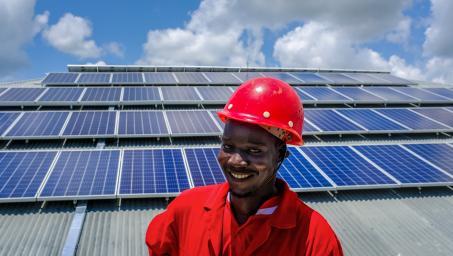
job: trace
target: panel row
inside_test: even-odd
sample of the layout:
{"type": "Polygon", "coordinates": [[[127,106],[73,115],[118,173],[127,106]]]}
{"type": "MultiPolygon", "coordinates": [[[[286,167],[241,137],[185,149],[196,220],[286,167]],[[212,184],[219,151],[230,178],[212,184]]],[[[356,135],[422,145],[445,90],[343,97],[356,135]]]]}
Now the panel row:
{"type": "Polygon", "coordinates": [[[49,73],[41,83],[45,85],[103,85],[112,84],[119,85],[142,84],[165,85],[188,84],[227,84],[238,85],[245,81],[255,77],[275,77],[293,85],[306,84],[317,84],[366,85],[370,84],[381,85],[404,85],[415,84],[411,81],[400,78],[387,73],[341,72],[143,72],[116,72],[112,73],[102,72],[89,72],[75,73],[49,73]]]}
{"type": "MultiPolygon", "coordinates": [[[[235,87],[219,86],[193,87],[184,86],[176,86],[172,87],[92,87],[84,88],[80,87],[38,88],[10,88],[0,92],[0,106],[13,106],[22,105],[41,106],[45,105],[49,106],[96,105],[132,105],[167,104],[225,104],[234,91],[235,87]]],[[[443,88],[386,87],[296,87],[296,91],[304,104],[392,104],[399,103],[404,104],[413,103],[417,104],[424,103],[444,104],[453,102],[453,89],[443,88]]]]}
{"type": "MultiPolygon", "coordinates": [[[[225,182],[225,176],[217,161],[218,148],[185,148],[179,149],[88,150],[82,151],[8,151],[0,152],[0,202],[46,200],[60,200],[145,197],[166,197],[175,196],[188,188],[225,182]]],[[[291,189],[298,192],[355,189],[442,186],[453,185],[453,144],[405,144],[400,145],[334,146],[323,146],[289,147],[290,156],[283,163],[278,173],[278,177],[284,179],[289,185],[291,189]]]]}
{"type": "MultiPolygon", "coordinates": [[[[222,134],[223,124],[218,117],[216,111],[196,110],[174,110],[160,111],[73,111],[5,112],[0,112],[0,139],[8,139],[89,138],[166,137],[217,136],[222,134]]],[[[367,109],[356,108],[346,109],[305,109],[304,135],[343,134],[368,134],[446,132],[453,132],[453,108],[389,108],[367,109]]]]}

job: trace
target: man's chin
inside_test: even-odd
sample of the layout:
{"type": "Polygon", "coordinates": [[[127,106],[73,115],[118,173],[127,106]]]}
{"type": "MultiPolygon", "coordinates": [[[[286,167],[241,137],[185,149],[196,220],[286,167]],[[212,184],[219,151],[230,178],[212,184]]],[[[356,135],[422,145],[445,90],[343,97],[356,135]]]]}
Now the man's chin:
{"type": "Polygon", "coordinates": [[[252,196],[254,194],[253,191],[242,191],[234,190],[230,188],[230,190],[229,191],[232,196],[239,198],[244,198],[252,196]]]}

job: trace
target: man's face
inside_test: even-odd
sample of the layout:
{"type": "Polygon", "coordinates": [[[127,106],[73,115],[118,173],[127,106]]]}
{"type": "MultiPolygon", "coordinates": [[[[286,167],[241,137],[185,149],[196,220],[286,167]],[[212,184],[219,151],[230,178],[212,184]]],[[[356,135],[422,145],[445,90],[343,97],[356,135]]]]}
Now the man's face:
{"type": "Polygon", "coordinates": [[[279,159],[279,154],[277,146],[279,140],[260,127],[256,125],[231,120],[226,123],[222,139],[222,145],[218,157],[219,162],[230,186],[230,190],[233,195],[241,197],[252,195],[265,184],[269,181],[277,167],[277,162],[279,159]]]}

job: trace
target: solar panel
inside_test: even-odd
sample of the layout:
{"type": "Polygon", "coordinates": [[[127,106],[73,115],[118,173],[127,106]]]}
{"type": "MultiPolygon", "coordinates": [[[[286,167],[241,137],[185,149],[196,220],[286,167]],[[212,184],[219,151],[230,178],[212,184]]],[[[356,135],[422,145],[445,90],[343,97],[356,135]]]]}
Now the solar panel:
{"type": "Polygon", "coordinates": [[[419,102],[417,101],[419,100],[414,98],[398,92],[388,87],[368,87],[363,89],[368,92],[369,92],[378,96],[389,102],[405,103],[409,102],[419,102]]]}
{"type": "Polygon", "coordinates": [[[361,84],[360,82],[356,80],[339,73],[326,73],[322,72],[324,73],[319,73],[319,77],[320,76],[327,79],[332,81],[332,84],[361,84]]]}
{"type": "Polygon", "coordinates": [[[181,149],[156,149],[152,150],[124,150],[120,187],[119,195],[150,195],[157,194],[178,193],[190,188],[189,182],[186,171],[182,154],[181,149]]]}
{"type": "Polygon", "coordinates": [[[175,78],[174,77],[172,72],[146,72],[144,73],[145,83],[150,84],[176,84],[177,82],[175,78]]]}
{"type": "Polygon", "coordinates": [[[45,88],[9,88],[9,90],[8,90],[1,95],[0,96],[0,102],[20,102],[33,101],[35,100],[44,92],[45,88]]]}
{"type": "Polygon", "coordinates": [[[319,132],[321,131],[318,129],[310,123],[305,119],[303,125],[303,134],[313,134],[314,131],[316,133],[319,132]]]}
{"type": "Polygon", "coordinates": [[[8,88],[0,88],[0,96],[2,93],[3,92],[8,88]]]}
{"type": "Polygon", "coordinates": [[[44,96],[40,97],[39,102],[66,102],[64,103],[73,102],[77,102],[84,89],[82,88],[50,88],[42,95],[44,96]]]}
{"type": "Polygon", "coordinates": [[[158,88],[154,87],[126,87],[122,89],[124,90],[123,97],[123,101],[130,102],[138,102],[149,103],[153,101],[160,102],[161,100],[158,88]]]}
{"type": "Polygon", "coordinates": [[[244,82],[253,78],[262,77],[263,77],[260,73],[256,72],[238,72],[234,73],[231,73],[240,79],[244,82]]]}
{"type": "Polygon", "coordinates": [[[306,84],[328,84],[332,83],[332,81],[325,79],[318,75],[314,73],[300,72],[291,72],[291,74],[302,80],[306,84]]]}
{"type": "Polygon", "coordinates": [[[180,111],[166,111],[166,115],[169,123],[172,136],[188,136],[192,135],[201,136],[207,136],[220,135],[221,131],[207,111],[194,111],[188,110],[186,111],[182,110],[180,111]]]}
{"type": "Polygon", "coordinates": [[[217,160],[217,156],[220,148],[186,148],[185,151],[186,156],[194,186],[204,186],[214,184],[219,184],[227,181],[220,166],[217,160]]]}
{"type": "Polygon", "coordinates": [[[407,131],[408,129],[394,122],[393,122],[374,112],[369,109],[337,109],[337,111],[364,127],[368,130],[373,131],[378,131],[382,132],[387,131],[407,131]]]}
{"type": "Polygon", "coordinates": [[[24,199],[28,198],[30,199],[35,198],[39,188],[45,177],[56,155],[56,152],[13,152],[0,152],[0,201],[7,201],[13,199],[24,199]]]}
{"type": "Polygon", "coordinates": [[[417,130],[444,130],[448,129],[448,127],[435,122],[413,112],[407,109],[377,109],[375,110],[394,120],[412,129],[417,130]]]}
{"type": "Polygon", "coordinates": [[[339,187],[363,186],[392,185],[396,185],[397,183],[364,159],[347,146],[325,146],[323,147],[302,147],[301,149],[325,174],[339,187]]]}
{"type": "Polygon", "coordinates": [[[440,183],[447,182],[453,182],[453,178],[448,176],[435,168],[426,163],[397,145],[373,145],[371,146],[355,146],[356,149],[391,175],[404,184],[440,183]]]}
{"type": "Polygon", "coordinates": [[[25,112],[15,125],[10,130],[6,135],[6,137],[31,137],[54,136],[58,136],[63,127],[68,116],[70,112],[25,112]]]}
{"type": "Polygon", "coordinates": [[[96,151],[62,151],[59,156],[51,173],[39,197],[41,199],[68,199],[75,198],[79,199],[88,198],[102,198],[100,197],[114,198],[116,190],[116,183],[119,164],[120,150],[98,150],[96,151]]]}
{"type": "Polygon", "coordinates": [[[305,112],[305,119],[308,119],[312,123],[318,127],[324,132],[342,132],[347,133],[361,131],[365,130],[354,124],[343,117],[336,113],[332,110],[326,109],[306,109],[305,112]]]}
{"type": "Polygon", "coordinates": [[[121,88],[86,88],[86,90],[81,101],[86,102],[97,102],[101,101],[108,102],[118,102],[120,99],[121,92],[121,88]]]}
{"type": "Polygon", "coordinates": [[[453,112],[440,108],[412,108],[411,110],[430,118],[447,125],[451,127],[453,127],[453,112]]]}
{"type": "MultiPolygon", "coordinates": [[[[302,101],[302,103],[312,102],[316,101],[316,99],[309,95],[305,93],[301,90],[298,87],[294,86],[296,92],[302,101]]],[[[302,87],[300,87],[300,88],[304,88],[302,87]]]]}
{"type": "Polygon", "coordinates": [[[212,110],[214,111],[210,111],[210,112],[214,118],[221,127],[222,129],[222,133],[225,125],[224,124],[218,116],[217,112],[221,111],[219,110],[212,110]]]}
{"type": "Polygon", "coordinates": [[[297,88],[306,93],[314,98],[318,101],[333,102],[352,102],[352,100],[345,97],[326,87],[299,87],[297,88]]]}
{"type": "Polygon", "coordinates": [[[380,79],[377,77],[372,76],[366,73],[345,73],[345,75],[359,81],[363,84],[387,84],[388,82],[388,81],[381,79],[380,79]]]}
{"type": "Polygon", "coordinates": [[[16,112],[0,112],[0,136],[4,133],[17,118],[20,114],[16,112]]]}
{"type": "Polygon", "coordinates": [[[260,72],[266,77],[273,77],[283,81],[289,84],[304,84],[304,82],[294,77],[287,73],[283,72],[260,72]]]}
{"type": "Polygon", "coordinates": [[[164,119],[163,112],[157,111],[120,111],[119,128],[118,135],[127,135],[132,137],[136,137],[137,135],[156,136],[169,135],[164,119]]]}
{"type": "Polygon", "coordinates": [[[290,188],[297,191],[302,190],[317,188],[332,188],[332,183],[331,185],[323,175],[319,172],[316,169],[305,157],[298,152],[296,148],[290,147],[288,149],[289,153],[290,151],[289,157],[285,159],[282,165],[277,173],[277,176],[285,180],[288,184],[290,188]]]}
{"type": "Polygon", "coordinates": [[[163,99],[167,103],[171,102],[176,103],[181,103],[185,102],[192,103],[201,101],[201,99],[193,87],[180,86],[177,86],[173,87],[161,87],[161,88],[163,99]]]}
{"type": "Polygon", "coordinates": [[[90,111],[86,111],[82,112],[73,112],[67,125],[64,130],[63,135],[68,136],[85,136],[92,137],[104,135],[114,135],[116,116],[116,112],[112,111],[100,111],[96,112],[90,111]]]}
{"type": "Polygon", "coordinates": [[[142,73],[136,72],[125,72],[123,73],[113,73],[112,78],[112,83],[115,84],[143,84],[143,78],[142,73]]]}
{"type": "Polygon", "coordinates": [[[387,81],[392,84],[396,84],[407,85],[413,84],[415,83],[408,80],[397,77],[387,73],[372,73],[371,76],[381,79],[383,79],[387,81]]]}
{"type": "Polygon", "coordinates": [[[50,85],[69,84],[74,84],[79,74],[80,73],[51,73],[46,76],[46,77],[42,82],[42,84],[50,85]]]}
{"type": "Polygon", "coordinates": [[[234,76],[229,72],[204,72],[204,74],[208,77],[211,82],[211,84],[231,84],[236,85],[241,83],[241,80],[234,76]]]}
{"type": "Polygon", "coordinates": [[[450,101],[447,98],[439,96],[428,91],[425,91],[418,88],[408,87],[395,87],[391,88],[393,89],[421,100],[424,102],[446,102],[450,101]]]}
{"type": "Polygon", "coordinates": [[[330,89],[332,89],[335,91],[340,93],[352,99],[355,103],[361,102],[366,103],[364,102],[373,103],[383,103],[385,99],[383,99],[365,91],[360,88],[356,87],[334,87],[330,89]]]}
{"type": "Polygon", "coordinates": [[[427,160],[433,164],[439,167],[443,170],[453,175],[453,147],[446,144],[406,144],[402,146],[408,149],[427,160]]]}
{"type": "Polygon", "coordinates": [[[198,92],[200,93],[203,98],[203,103],[213,102],[220,103],[226,103],[233,92],[232,91],[229,87],[213,86],[208,86],[206,87],[197,87],[198,92]]]}
{"type": "Polygon", "coordinates": [[[79,84],[84,84],[88,85],[91,84],[108,84],[110,83],[111,73],[95,72],[97,73],[81,73],[81,74],[77,82],[79,84]]]}
{"type": "Polygon", "coordinates": [[[209,84],[209,81],[205,78],[201,72],[174,72],[180,84],[209,84]]]}
{"type": "Polygon", "coordinates": [[[450,90],[446,88],[422,88],[425,90],[429,92],[434,93],[441,96],[449,98],[451,100],[453,100],[453,90],[450,90]]]}

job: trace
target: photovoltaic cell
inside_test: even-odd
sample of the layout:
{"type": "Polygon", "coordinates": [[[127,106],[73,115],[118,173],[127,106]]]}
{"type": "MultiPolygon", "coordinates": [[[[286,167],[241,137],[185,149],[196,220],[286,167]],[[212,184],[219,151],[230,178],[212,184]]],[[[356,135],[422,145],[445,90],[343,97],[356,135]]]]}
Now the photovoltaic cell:
{"type": "Polygon", "coordinates": [[[291,74],[304,81],[305,84],[328,84],[332,83],[332,81],[325,79],[314,73],[302,72],[291,72],[291,74]]]}
{"type": "Polygon", "coordinates": [[[124,90],[123,98],[123,101],[131,102],[138,101],[148,102],[149,101],[161,101],[159,93],[158,88],[154,87],[126,87],[122,89],[124,90]]]}
{"type": "Polygon", "coordinates": [[[411,110],[437,121],[447,125],[451,127],[453,127],[453,112],[440,108],[412,108],[411,110]]]}
{"type": "Polygon", "coordinates": [[[197,87],[197,89],[203,98],[203,102],[208,101],[213,101],[217,102],[226,103],[231,95],[233,93],[229,87],[213,86],[208,86],[206,87],[197,87]]]}
{"type": "Polygon", "coordinates": [[[302,103],[306,103],[308,101],[316,101],[316,99],[303,92],[304,91],[300,89],[304,87],[300,87],[300,88],[295,86],[295,88],[294,86],[296,92],[302,101],[302,103]]]}
{"type": "Polygon", "coordinates": [[[263,77],[260,73],[256,72],[237,72],[235,73],[231,73],[233,74],[244,82],[253,78],[262,77],[263,77]]]}
{"type": "Polygon", "coordinates": [[[386,101],[395,102],[399,102],[403,103],[408,102],[418,102],[418,99],[414,98],[398,92],[388,87],[368,87],[363,89],[382,98],[386,100],[386,101]]]}
{"type": "Polygon", "coordinates": [[[217,113],[221,110],[212,110],[214,111],[210,111],[212,115],[217,122],[222,128],[222,133],[223,131],[223,129],[225,125],[224,124],[218,116],[218,114],[217,113]]]}
{"type": "Polygon", "coordinates": [[[77,82],[79,84],[109,84],[110,82],[111,73],[97,72],[95,73],[81,73],[81,74],[77,82]]]}
{"type": "Polygon", "coordinates": [[[237,85],[241,83],[241,82],[238,78],[234,76],[229,72],[204,72],[205,75],[211,80],[211,84],[232,84],[237,85]]]}
{"type": "Polygon", "coordinates": [[[84,89],[82,88],[49,88],[43,95],[39,100],[39,102],[77,102],[84,89]]]}
{"type": "Polygon", "coordinates": [[[0,152],[0,200],[16,198],[34,198],[50,167],[56,155],[56,152],[36,152],[0,152]]]}
{"type": "Polygon", "coordinates": [[[350,98],[355,102],[365,102],[380,103],[384,102],[384,99],[380,98],[357,87],[334,87],[330,89],[332,89],[335,91],[340,93],[350,98]]]}
{"type": "Polygon", "coordinates": [[[212,119],[207,111],[192,111],[166,111],[166,113],[170,127],[172,135],[196,135],[200,136],[209,135],[220,135],[221,131],[212,119]]]}
{"type": "Polygon", "coordinates": [[[13,102],[20,102],[33,101],[35,100],[44,92],[45,88],[11,88],[5,92],[1,95],[0,96],[0,102],[4,101],[13,102]]]}
{"type": "Polygon", "coordinates": [[[49,197],[56,198],[58,197],[81,198],[108,196],[112,198],[115,196],[116,180],[118,171],[120,151],[116,150],[100,150],[96,151],[62,151],[39,197],[49,197]]]}
{"type": "Polygon", "coordinates": [[[108,135],[113,135],[114,133],[116,116],[116,112],[112,111],[101,111],[97,112],[87,111],[82,112],[73,112],[71,117],[62,135],[71,136],[85,136],[108,135]]]}
{"type": "Polygon", "coordinates": [[[23,115],[10,131],[8,133],[5,137],[30,137],[53,136],[58,136],[70,112],[25,112],[23,115]]]}
{"type": "Polygon", "coordinates": [[[385,118],[374,112],[369,109],[337,109],[337,111],[369,130],[374,131],[383,131],[408,130],[408,129],[400,125],[385,118]]]}
{"type": "Polygon", "coordinates": [[[450,90],[446,88],[424,88],[424,90],[434,93],[441,96],[449,98],[451,100],[453,100],[453,90],[450,90]]]}
{"type": "Polygon", "coordinates": [[[406,144],[402,146],[408,149],[427,160],[433,164],[439,167],[443,170],[453,175],[453,147],[446,144],[406,144]]]}
{"type": "Polygon", "coordinates": [[[303,125],[303,134],[306,134],[308,132],[319,132],[319,130],[315,127],[305,120],[305,121],[303,125]]]}
{"type": "Polygon", "coordinates": [[[344,118],[336,113],[332,110],[324,109],[306,109],[305,112],[305,118],[325,132],[340,131],[344,132],[359,131],[363,131],[363,129],[344,118]]]}
{"type": "Polygon", "coordinates": [[[363,84],[387,84],[388,82],[388,81],[381,79],[377,78],[379,77],[374,77],[366,73],[346,73],[346,75],[354,79],[359,81],[363,84]]]}
{"type": "Polygon", "coordinates": [[[125,72],[123,73],[113,73],[112,78],[112,83],[115,84],[143,84],[143,78],[142,73],[136,72],[125,72]]]}
{"type": "Polygon", "coordinates": [[[428,101],[432,101],[436,102],[438,101],[442,102],[446,102],[450,101],[447,98],[441,97],[435,94],[430,93],[429,91],[425,91],[418,88],[408,87],[393,87],[393,89],[421,100],[425,102],[428,101]]]}
{"type": "Polygon", "coordinates": [[[176,86],[174,87],[161,87],[162,95],[164,100],[167,101],[176,101],[180,102],[189,101],[193,101],[197,102],[201,101],[201,99],[198,95],[193,87],[183,86],[176,86]]]}
{"type": "Polygon", "coordinates": [[[283,81],[289,84],[304,84],[304,82],[292,76],[287,73],[283,72],[260,72],[266,77],[273,77],[283,81]]]}
{"type": "Polygon", "coordinates": [[[435,122],[422,116],[415,113],[407,109],[377,109],[375,110],[394,120],[412,129],[419,130],[443,130],[448,129],[448,127],[435,122]]]}
{"type": "Polygon", "coordinates": [[[320,76],[329,80],[333,81],[333,84],[361,84],[360,82],[356,80],[339,73],[319,73],[320,76]]]}
{"type": "Polygon", "coordinates": [[[289,157],[285,159],[282,165],[277,173],[277,176],[285,180],[288,184],[290,188],[295,189],[320,188],[329,188],[333,186],[321,175],[307,160],[304,156],[299,153],[296,148],[289,147],[288,150],[290,152],[289,157]]]}
{"type": "Polygon", "coordinates": [[[54,85],[63,84],[74,84],[79,74],[80,73],[51,73],[47,75],[47,76],[42,82],[42,84],[50,84],[54,85]]]}
{"type": "Polygon", "coordinates": [[[177,82],[174,77],[172,72],[146,72],[144,73],[145,83],[150,84],[176,84],[177,82]]]}
{"type": "Polygon", "coordinates": [[[194,186],[204,186],[214,184],[219,184],[227,181],[220,166],[217,160],[217,156],[220,148],[186,148],[185,151],[186,156],[194,186]]]}
{"type": "Polygon", "coordinates": [[[119,195],[148,194],[178,193],[190,188],[189,181],[186,172],[181,150],[179,149],[156,149],[152,150],[125,150],[124,152],[119,195]]]}
{"type": "Polygon", "coordinates": [[[388,81],[389,83],[393,84],[408,85],[413,84],[415,83],[408,80],[397,77],[387,73],[372,73],[371,76],[388,81]]]}
{"type": "Polygon", "coordinates": [[[85,94],[84,95],[81,101],[86,102],[106,101],[109,102],[116,102],[120,100],[121,90],[121,88],[86,88],[85,94]]]}
{"type": "Polygon", "coordinates": [[[169,133],[166,126],[163,114],[163,112],[153,111],[124,111],[120,113],[119,128],[119,135],[145,135],[149,136],[156,135],[168,135],[169,133]]]}
{"type": "Polygon", "coordinates": [[[323,147],[301,147],[302,151],[331,179],[340,187],[343,186],[355,186],[378,185],[397,185],[394,181],[371,164],[365,161],[361,156],[357,154],[350,148],[346,146],[327,146],[323,147]]]}
{"type": "Polygon", "coordinates": [[[299,87],[297,88],[301,90],[319,101],[338,102],[351,102],[353,101],[345,97],[326,87],[299,87]]]}
{"type": "Polygon", "coordinates": [[[20,114],[16,112],[0,112],[0,136],[4,133],[17,118],[20,114]]]}
{"type": "Polygon", "coordinates": [[[209,81],[205,78],[201,72],[174,72],[174,73],[177,77],[178,80],[180,84],[209,84],[209,81]]]}
{"type": "Polygon", "coordinates": [[[430,183],[453,182],[453,178],[450,177],[426,163],[422,161],[398,145],[371,145],[369,146],[355,146],[356,149],[402,183],[407,184],[426,183],[430,183]]]}

